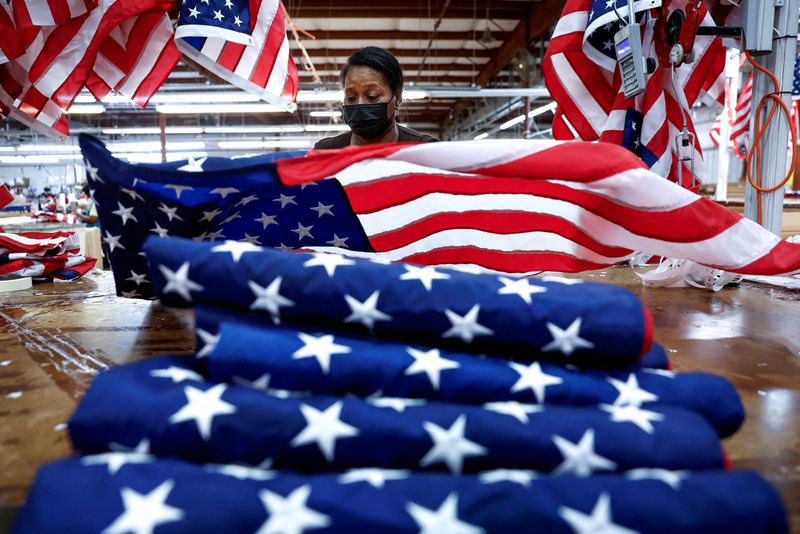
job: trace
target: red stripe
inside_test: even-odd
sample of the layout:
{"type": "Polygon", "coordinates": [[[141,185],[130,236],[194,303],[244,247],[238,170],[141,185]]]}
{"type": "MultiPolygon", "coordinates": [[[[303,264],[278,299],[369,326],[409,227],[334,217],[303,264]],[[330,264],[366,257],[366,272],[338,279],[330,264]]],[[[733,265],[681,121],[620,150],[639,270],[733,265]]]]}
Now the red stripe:
{"type": "Polygon", "coordinates": [[[129,64],[128,56],[124,47],[114,39],[109,36],[103,40],[100,46],[99,51],[107,60],[117,67],[120,71],[125,72],[128,70],[129,64]]]}
{"type": "Polygon", "coordinates": [[[781,240],[770,252],[753,262],[738,269],[734,269],[726,268],[726,270],[748,274],[763,275],[771,275],[777,273],[788,273],[800,270],[800,245],[781,240]]]}
{"type": "Polygon", "coordinates": [[[5,185],[0,185],[0,209],[15,199],[5,185]]]}
{"type": "Polygon", "coordinates": [[[287,71],[288,73],[282,96],[289,98],[293,101],[296,101],[299,88],[298,73],[296,65],[290,54],[287,64],[287,71]]]}
{"type": "Polygon", "coordinates": [[[158,90],[181,59],[181,54],[174,42],[174,38],[171,36],[168,42],[161,52],[157,61],[149,72],[141,82],[132,97],[133,101],[142,108],[146,107],[150,99],[158,90]]]}
{"type": "Polygon", "coordinates": [[[412,174],[357,186],[347,186],[346,193],[356,214],[364,214],[406,203],[427,193],[441,192],[470,195],[493,193],[524,194],[563,201],[583,208],[638,235],[671,242],[696,242],[714,237],[739,221],[741,216],[707,199],[700,198],[686,206],[667,211],[645,211],[619,204],[591,192],[572,189],[567,186],[525,178],[519,179],[480,179],[445,176],[412,174]]]}
{"type": "Polygon", "coordinates": [[[415,145],[411,143],[398,143],[394,144],[388,144],[368,145],[360,147],[348,147],[336,150],[313,150],[308,152],[305,157],[284,159],[277,162],[277,166],[281,180],[286,185],[298,185],[314,182],[331,176],[355,163],[365,159],[374,158],[384,158],[406,147],[415,145]]]}
{"type": "Polygon", "coordinates": [[[111,91],[111,87],[94,72],[91,72],[86,82],[86,86],[97,101],[102,100],[111,91]]]}
{"type": "Polygon", "coordinates": [[[226,42],[219,56],[216,61],[222,67],[230,71],[234,71],[240,60],[246,48],[243,44],[231,42],[226,42]]]}
{"type": "Polygon", "coordinates": [[[71,19],[72,17],[66,0],[47,0],[50,12],[56,24],[61,24],[71,19]]]}
{"type": "Polygon", "coordinates": [[[560,235],[603,256],[616,257],[629,255],[633,252],[626,248],[606,246],[596,241],[572,223],[553,215],[515,211],[516,212],[496,212],[475,211],[460,213],[441,213],[421,220],[397,230],[369,237],[371,244],[376,252],[382,252],[394,250],[410,244],[441,231],[453,229],[467,229],[480,230],[497,234],[511,234],[527,232],[546,232],[560,235]]]}
{"type": "Polygon", "coordinates": [[[406,262],[428,265],[447,264],[475,264],[489,269],[511,273],[524,273],[536,271],[578,272],[603,268],[611,265],[584,261],[565,254],[551,253],[503,252],[478,248],[469,246],[438,249],[434,251],[410,255],[402,260],[406,262]]]}
{"type": "Polygon", "coordinates": [[[272,74],[279,51],[283,43],[286,39],[283,7],[279,4],[277,12],[267,33],[266,40],[257,61],[249,78],[250,81],[261,87],[265,88],[272,74]]]}
{"type": "Polygon", "coordinates": [[[54,27],[47,37],[44,45],[31,67],[29,74],[30,81],[35,83],[50,67],[70,42],[80,31],[84,23],[89,16],[89,12],[64,24],[54,27]]]}

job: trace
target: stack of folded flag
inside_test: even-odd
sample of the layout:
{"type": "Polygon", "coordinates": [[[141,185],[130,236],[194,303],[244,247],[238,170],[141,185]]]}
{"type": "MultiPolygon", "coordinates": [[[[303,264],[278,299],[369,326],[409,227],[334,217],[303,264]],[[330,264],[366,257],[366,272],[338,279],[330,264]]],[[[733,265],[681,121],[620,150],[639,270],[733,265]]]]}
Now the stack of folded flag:
{"type": "Polygon", "coordinates": [[[731,470],[719,439],[735,432],[743,421],[743,407],[730,382],[710,374],[670,372],[663,348],[653,343],[651,317],[634,295],[618,287],[557,277],[527,279],[349,258],[333,254],[276,251],[241,242],[198,243],[178,238],[150,238],[145,245],[151,282],[166,305],[196,305],[198,346],[195,357],[158,357],[99,374],[68,424],[78,456],[43,467],[16,526],[17,532],[248,532],[275,533],[374,532],[476,533],[485,532],[713,532],[786,533],[786,514],[774,489],[756,473],[731,470]]]}

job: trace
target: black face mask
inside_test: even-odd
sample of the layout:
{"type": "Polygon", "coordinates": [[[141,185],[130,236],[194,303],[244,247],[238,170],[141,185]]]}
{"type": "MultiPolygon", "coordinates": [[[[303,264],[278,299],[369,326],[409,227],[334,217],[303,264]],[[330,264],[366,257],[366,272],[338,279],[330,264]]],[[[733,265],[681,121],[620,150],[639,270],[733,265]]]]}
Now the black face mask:
{"type": "Polygon", "coordinates": [[[379,103],[377,104],[362,104],[342,106],[344,120],[354,133],[365,139],[374,139],[383,135],[389,128],[394,120],[387,117],[388,111],[388,103],[379,103]]]}

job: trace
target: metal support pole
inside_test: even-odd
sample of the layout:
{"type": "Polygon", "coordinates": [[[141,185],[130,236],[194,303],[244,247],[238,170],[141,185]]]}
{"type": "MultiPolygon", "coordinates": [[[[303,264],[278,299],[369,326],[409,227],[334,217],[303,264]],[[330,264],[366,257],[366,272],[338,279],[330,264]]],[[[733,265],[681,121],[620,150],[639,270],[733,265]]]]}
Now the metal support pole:
{"type": "MultiPolygon", "coordinates": [[[[776,0],[776,26],[773,40],[774,46],[771,54],[757,58],[758,62],[775,74],[780,82],[780,91],[789,93],[780,95],[787,105],[791,107],[791,94],[798,28],[798,12],[800,12],[800,0],[776,0]]],[[[762,178],[761,187],[770,188],[775,186],[783,180],[788,169],[787,141],[789,137],[789,125],[782,113],[778,111],[766,133],[761,140],[762,160],[760,169],[755,168],[756,161],[753,157],[751,171],[754,176],[760,170],[762,178]]],[[[782,188],[774,192],[762,194],[762,225],[775,234],[780,235],[782,221],[784,192],[782,188]]],[[[755,122],[755,115],[757,104],[765,94],[773,92],[772,82],[760,72],[756,72],[753,85],[753,115],[751,115],[751,132],[755,122]]],[[[757,192],[748,182],[746,186],[745,207],[745,216],[752,220],[757,220],[757,192]]],[[[762,126],[771,107],[768,105],[763,108],[761,119],[762,126]]]]}
{"type": "Polygon", "coordinates": [[[160,142],[161,161],[164,163],[167,161],[166,156],[166,117],[164,113],[159,113],[160,142]]]}

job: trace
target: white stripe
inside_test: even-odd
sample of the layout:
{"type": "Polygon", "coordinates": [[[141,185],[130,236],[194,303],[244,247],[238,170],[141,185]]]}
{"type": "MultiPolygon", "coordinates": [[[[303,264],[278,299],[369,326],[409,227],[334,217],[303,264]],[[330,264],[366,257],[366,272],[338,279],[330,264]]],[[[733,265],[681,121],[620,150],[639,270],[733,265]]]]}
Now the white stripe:
{"type": "Polygon", "coordinates": [[[76,17],[83,14],[87,11],[86,6],[84,0],[67,0],[69,10],[72,18],[76,17]]]}
{"type": "Polygon", "coordinates": [[[58,245],[67,241],[68,237],[61,236],[50,238],[36,239],[27,237],[19,234],[7,233],[0,233],[0,238],[6,239],[12,241],[28,246],[33,245],[41,247],[45,247],[53,245],[58,245]]]}
{"type": "Polygon", "coordinates": [[[554,54],[551,58],[555,72],[559,79],[562,86],[569,94],[571,100],[579,110],[598,136],[601,131],[607,119],[607,113],[602,109],[584,83],[574,70],[564,54],[554,54]]]}
{"type": "Polygon", "coordinates": [[[389,162],[384,159],[367,159],[351,165],[334,175],[344,187],[371,182],[402,175],[414,173],[419,174],[430,174],[467,177],[476,178],[476,175],[459,173],[433,167],[425,166],[405,161],[395,161],[389,162]]]}
{"type": "Polygon", "coordinates": [[[129,97],[133,97],[144,79],[150,74],[160,56],[162,51],[170,41],[173,34],[173,29],[168,15],[166,13],[161,21],[155,27],[149,37],[145,46],[122,86],[120,87],[119,92],[129,97]]]}
{"type": "Polygon", "coordinates": [[[198,24],[185,24],[177,27],[175,34],[175,38],[198,37],[211,37],[250,46],[254,44],[250,35],[224,28],[198,24]]]}
{"type": "Polygon", "coordinates": [[[112,89],[124,78],[124,73],[118,68],[102,54],[98,54],[92,71],[112,89]]]}
{"type": "Polygon", "coordinates": [[[275,0],[262,0],[257,19],[252,36],[254,45],[246,48],[235,69],[234,74],[249,81],[252,72],[256,65],[266,42],[266,37],[278,10],[279,2],[275,0]]]}
{"type": "Polygon", "coordinates": [[[268,94],[281,95],[285,86],[288,75],[289,48],[289,41],[284,37],[268,80],[265,89],[268,94]]]}
{"type": "Polygon", "coordinates": [[[32,24],[36,26],[52,26],[56,24],[48,4],[45,0],[27,0],[23,2],[27,8],[32,24]]]}
{"type": "Polygon", "coordinates": [[[544,140],[494,139],[477,141],[472,140],[448,142],[445,147],[430,143],[421,144],[402,149],[386,157],[385,160],[395,161],[400,160],[433,168],[454,171],[466,171],[505,164],[537,153],[562,144],[562,141],[544,140]]]}
{"type": "Polygon", "coordinates": [[[648,146],[667,119],[665,97],[663,92],[659,94],[658,98],[645,113],[642,123],[641,142],[646,146],[648,146]]]}
{"type": "Polygon", "coordinates": [[[216,62],[220,55],[225,44],[225,41],[221,39],[210,37],[212,38],[207,38],[205,42],[200,51],[202,55],[208,58],[214,62],[216,62]]]}
{"type": "Polygon", "coordinates": [[[579,32],[583,33],[586,28],[588,21],[588,12],[584,11],[577,12],[574,12],[559,19],[559,20],[555,28],[551,39],[555,39],[571,33],[579,32]]]}

